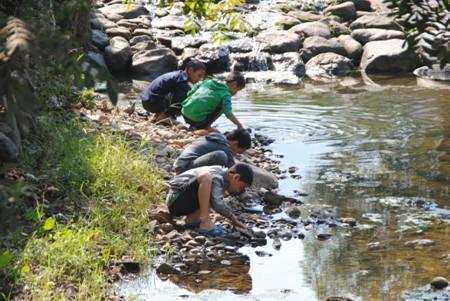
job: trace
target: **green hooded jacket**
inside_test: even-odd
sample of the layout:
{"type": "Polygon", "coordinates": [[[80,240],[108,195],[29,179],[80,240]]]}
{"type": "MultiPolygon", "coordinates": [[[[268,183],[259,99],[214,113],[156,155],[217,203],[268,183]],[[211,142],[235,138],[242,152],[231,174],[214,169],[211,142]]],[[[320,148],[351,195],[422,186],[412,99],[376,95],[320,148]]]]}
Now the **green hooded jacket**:
{"type": "Polygon", "coordinates": [[[195,85],[192,88],[188,93],[186,98],[182,103],[182,114],[189,119],[197,122],[202,121],[220,105],[222,108],[222,112],[228,117],[232,115],[231,95],[227,86],[215,80],[209,79],[195,85]]]}

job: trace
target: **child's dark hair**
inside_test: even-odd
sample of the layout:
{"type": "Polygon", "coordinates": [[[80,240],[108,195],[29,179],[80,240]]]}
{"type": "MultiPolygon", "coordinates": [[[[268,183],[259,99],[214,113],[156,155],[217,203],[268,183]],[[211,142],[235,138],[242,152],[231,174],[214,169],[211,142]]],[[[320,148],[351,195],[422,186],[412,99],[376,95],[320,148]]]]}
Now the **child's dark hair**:
{"type": "Polygon", "coordinates": [[[248,186],[252,186],[254,174],[252,168],[247,164],[242,163],[238,163],[229,168],[228,172],[234,174],[238,174],[240,177],[240,181],[245,182],[248,186]]]}
{"type": "Polygon", "coordinates": [[[240,148],[246,149],[250,149],[251,147],[251,137],[248,131],[244,129],[236,129],[234,130],[225,134],[228,140],[237,141],[240,148]]]}
{"type": "Polygon", "coordinates": [[[193,71],[204,70],[206,70],[206,65],[202,62],[198,60],[194,59],[190,59],[185,65],[185,69],[193,69],[193,71]]]}
{"type": "Polygon", "coordinates": [[[236,82],[236,83],[240,88],[244,88],[246,83],[245,84],[245,79],[243,75],[239,72],[235,71],[231,71],[226,78],[226,81],[227,83],[236,82]]]}

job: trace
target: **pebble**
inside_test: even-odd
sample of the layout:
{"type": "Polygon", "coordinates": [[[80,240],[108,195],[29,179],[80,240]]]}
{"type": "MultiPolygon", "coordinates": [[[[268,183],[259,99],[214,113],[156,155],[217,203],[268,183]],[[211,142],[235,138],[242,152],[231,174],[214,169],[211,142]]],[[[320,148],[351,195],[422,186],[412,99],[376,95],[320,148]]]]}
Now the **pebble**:
{"type": "Polygon", "coordinates": [[[279,238],[275,238],[273,241],[273,244],[272,245],[274,249],[279,250],[281,247],[281,242],[279,238]]]}
{"type": "Polygon", "coordinates": [[[449,284],[449,282],[446,278],[442,277],[435,277],[430,283],[430,284],[433,288],[438,290],[446,288],[449,284]]]}
{"type": "Polygon", "coordinates": [[[288,172],[292,174],[296,172],[297,171],[297,167],[291,166],[293,167],[289,167],[288,170],[288,172]]]}
{"type": "Polygon", "coordinates": [[[287,215],[292,218],[295,219],[299,218],[301,216],[301,212],[300,210],[297,206],[293,206],[289,208],[286,211],[287,215]]]}
{"type": "Polygon", "coordinates": [[[194,238],[195,242],[202,244],[204,244],[206,241],[206,237],[204,236],[197,236],[194,238]]]}
{"type": "Polygon", "coordinates": [[[284,240],[290,240],[292,237],[292,232],[287,230],[285,230],[280,233],[279,234],[280,237],[284,240]]]}
{"type": "Polygon", "coordinates": [[[202,275],[206,275],[211,273],[211,271],[209,270],[201,270],[196,274],[202,275]]]}
{"type": "Polygon", "coordinates": [[[230,266],[231,265],[231,261],[227,260],[223,260],[220,262],[223,266],[224,265],[230,266]]]}
{"type": "Polygon", "coordinates": [[[325,233],[321,233],[317,235],[317,239],[322,241],[330,239],[332,236],[331,234],[325,233]]]}
{"type": "Polygon", "coordinates": [[[344,217],[340,219],[340,222],[346,224],[347,224],[353,227],[356,226],[356,220],[354,218],[348,217],[344,217]]]}
{"type": "Polygon", "coordinates": [[[372,251],[384,249],[385,247],[386,246],[379,242],[372,242],[367,244],[368,250],[372,251]]]}
{"type": "Polygon", "coordinates": [[[262,257],[269,257],[273,256],[272,254],[261,250],[256,250],[255,253],[257,256],[262,257]]]}
{"type": "Polygon", "coordinates": [[[253,231],[253,236],[256,238],[266,238],[266,233],[264,231],[260,230],[255,230],[257,231],[253,231]]]}
{"type": "Polygon", "coordinates": [[[236,247],[232,246],[226,246],[225,245],[224,250],[231,252],[232,252],[236,251],[236,247]]]}
{"type": "Polygon", "coordinates": [[[164,233],[168,233],[172,231],[173,229],[174,231],[174,226],[170,223],[164,223],[160,226],[161,228],[161,229],[164,233]]]}

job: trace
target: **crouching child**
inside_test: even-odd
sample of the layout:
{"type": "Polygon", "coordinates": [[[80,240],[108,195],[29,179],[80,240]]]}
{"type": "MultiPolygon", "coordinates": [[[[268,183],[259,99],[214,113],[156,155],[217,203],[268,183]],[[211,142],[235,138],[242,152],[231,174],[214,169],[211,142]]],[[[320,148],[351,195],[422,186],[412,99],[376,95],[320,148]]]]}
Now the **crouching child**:
{"type": "Polygon", "coordinates": [[[167,203],[170,214],[177,217],[186,216],[186,226],[193,228],[198,228],[199,233],[209,237],[222,236],[226,234],[225,229],[219,225],[215,225],[210,216],[210,208],[228,219],[234,226],[243,231],[250,233],[249,229],[241,222],[237,218],[233,213],[231,209],[223,200],[225,193],[232,195],[238,194],[244,191],[246,187],[251,186],[253,179],[253,171],[249,165],[238,163],[227,169],[219,166],[207,166],[195,168],[187,171],[176,176],[169,182],[170,190],[167,196],[167,203]]]}

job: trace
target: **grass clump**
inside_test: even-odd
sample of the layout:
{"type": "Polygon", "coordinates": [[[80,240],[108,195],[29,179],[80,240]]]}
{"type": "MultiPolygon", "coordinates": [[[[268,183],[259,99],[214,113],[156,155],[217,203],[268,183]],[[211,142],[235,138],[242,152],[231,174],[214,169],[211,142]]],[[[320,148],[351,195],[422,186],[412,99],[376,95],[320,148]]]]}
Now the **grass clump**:
{"type": "Polygon", "coordinates": [[[156,167],[143,152],[145,145],[134,145],[122,136],[105,130],[96,130],[91,126],[78,120],[62,121],[47,118],[41,121],[42,136],[34,147],[33,156],[28,156],[25,161],[29,167],[36,164],[35,159],[36,148],[46,153],[46,159],[39,178],[55,186],[56,196],[50,201],[43,202],[33,210],[39,209],[40,214],[30,215],[36,226],[33,232],[27,237],[22,250],[15,250],[14,273],[15,281],[27,288],[26,293],[34,299],[58,299],[73,298],[81,300],[101,299],[107,297],[108,269],[111,265],[124,259],[147,263],[151,256],[150,251],[151,236],[147,211],[150,203],[158,202],[161,198],[162,180],[156,167]]]}

